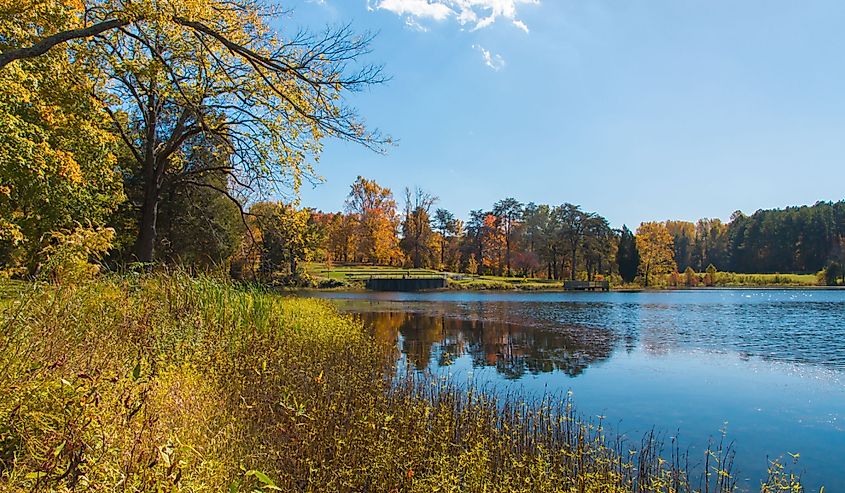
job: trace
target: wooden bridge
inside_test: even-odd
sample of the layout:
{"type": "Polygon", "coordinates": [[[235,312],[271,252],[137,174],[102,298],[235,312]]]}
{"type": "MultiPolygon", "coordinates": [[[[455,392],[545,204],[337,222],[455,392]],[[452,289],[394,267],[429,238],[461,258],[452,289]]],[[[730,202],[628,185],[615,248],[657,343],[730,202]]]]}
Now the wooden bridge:
{"type": "Polygon", "coordinates": [[[447,280],[446,276],[424,276],[402,275],[390,275],[388,276],[372,276],[365,280],[365,287],[370,290],[381,291],[414,291],[442,289],[447,287],[447,280]]]}
{"type": "Polygon", "coordinates": [[[564,281],[564,289],[568,291],[609,291],[609,281],[576,281],[570,280],[568,281],[564,281]]]}

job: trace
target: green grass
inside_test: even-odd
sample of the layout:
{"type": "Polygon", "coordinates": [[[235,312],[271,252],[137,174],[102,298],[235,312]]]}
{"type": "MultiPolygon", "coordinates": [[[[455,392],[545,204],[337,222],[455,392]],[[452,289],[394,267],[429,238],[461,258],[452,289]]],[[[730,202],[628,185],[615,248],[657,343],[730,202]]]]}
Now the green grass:
{"type": "Polygon", "coordinates": [[[444,273],[435,270],[427,269],[409,269],[385,266],[351,265],[335,265],[328,269],[324,263],[310,262],[305,264],[305,271],[315,282],[318,287],[325,288],[363,288],[365,281],[371,277],[423,277],[440,276],[444,273]]]}
{"type": "Polygon", "coordinates": [[[817,275],[813,274],[741,274],[726,272],[716,272],[716,286],[734,287],[755,286],[765,287],[770,286],[813,286],[818,285],[818,280],[817,275]]]}
{"type": "Polygon", "coordinates": [[[371,277],[426,277],[447,275],[451,278],[449,284],[452,289],[479,290],[508,290],[521,289],[526,290],[563,289],[563,281],[553,281],[541,279],[514,277],[462,274],[428,269],[403,268],[384,266],[354,265],[339,265],[328,268],[322,263],[311,262],[306,264],[306,272],[318,281],[326,279],[337,281],[343,285],[357,287],[363,281],[371,277]]]}
{"type": "MultiPolygon", "coordinates": [[[[651,436],[631,444],[604,435],[602,423],[581,420],[566,399],[550,397],[531,405],[514,396],[500,401],[486,393],[419,376],[396,379],[389,348],[379,346],[359,322],[316,300],[284,297],[215,280],[178,275],[101,280],[77,286],[31,286],[7,296],[0,309],[0,491],[270,491],[317,491],[425,492],[434,491],[687,492],[700,478],[688,479],[684,455],[669,446],[665,460],[659,457],[660,442],[651,436]]],[[[730,451],[717,446],[707,458],[711,475],[704,492],[731,491],[730,451]]],[[[789,491],[796,482],[776,466],[764,492],[789,491]]]]}
{"type": "MultiPolygon", "coordinates": [[[[561,290],[565,287],[563,281],[532,278],[461,274],[445,272],[429,269],[411,269],[383,266],[353,265],[340,265],[327,269],[325,264],[313,262],[306,264],[306,270],[314,279],[336,281],[329,287],[363,287],[363,281],[372,276],[395,277],[407,276],[412,277],[422,277],[446,275],[450,277],[449,288],[454,289],[473,290],[561,290]]],[[[728,272],[716,272],[715,287],[800,287],[817,286],[819,282],[816,274],[740,274],[728,272]]],[[[704,286],[704,273],[698,273],[699,287],[704,286]]],[[[629,289],[642,287],[635,284],[623,286],[629,289]]],[[[680,278],[683,285],[685,275],[681,272],[680,278]]]]}

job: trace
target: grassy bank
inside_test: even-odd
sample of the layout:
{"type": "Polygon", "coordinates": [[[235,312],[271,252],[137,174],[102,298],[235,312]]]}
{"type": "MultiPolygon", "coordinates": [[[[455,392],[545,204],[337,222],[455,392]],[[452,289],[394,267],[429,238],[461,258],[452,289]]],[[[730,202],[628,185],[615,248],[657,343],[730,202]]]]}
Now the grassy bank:
{"type": "MultiPolygon", "coordinates": [[[[686,464],[706,460],[669,451],[664,460],[658,457],[660,445],[651,437],[633,444],[606,439],[600,424],[580,421],[565,400],[551,399],[530,406],[516,400],[497,401],[488,395],[420,378],[395,381],[385,348],[379,347],[359,323],[316,300],[286,298],[209,279],[194,279],[178,276],[103,280],[75,287],[20,285],[0,290],[0,488],[7,491],[329,491],[603,491],[731,491],[730,452],[721,449],[706,456],[707,477],[687,481],[686,464]]],[[[762,491],[791,491],[788,478],[777,474],[762,491]]]]}
{"type": "MultiPolygon", "coordinates": [[[[533,278],[459,274],[426,269],[401,268],[381,266],[353,265],[343,265],[327,268],[323,263],[306,263],[306,271],[321,286],[332,288],[363,288],[363,282],[370,277],[395,277],[399,276],[420,277],[446,275],[450,277],[449,285],[450,289],[467,290],[504,290],[549,291],[562,290],[565,283],[561,281],[533,278]]],[[[817,274],[743,274],[728,272],[717,272],[711,287],[808,287],[820,285],[817,274]]],[[[706,273],[696,273],[694,287],[707,287],[706,273]]],[[[632,289],[642,289],[640,284],[613,285],[613,288],[632,289]]],[[[663,283],[655,287],[672,287],[671,276],[667,276],[663,283]]],[[[680,274],[677,281],[679,287],[686,287],[684,274],[680,274]]]]}
{"type": "Polygon", "coordinates": [[[791,287],[812,286],[816,286],[820,283],[816,274],[742,274],[727,272],[717,272],[715,276],[715,286],[720,287],[781,287],[786,286],[791,287]]]}

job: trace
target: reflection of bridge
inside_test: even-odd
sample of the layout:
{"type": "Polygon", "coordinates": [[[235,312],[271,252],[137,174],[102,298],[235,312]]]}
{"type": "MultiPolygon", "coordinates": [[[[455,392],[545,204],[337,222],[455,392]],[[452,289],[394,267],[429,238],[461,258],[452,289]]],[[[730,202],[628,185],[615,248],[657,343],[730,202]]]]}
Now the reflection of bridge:
{"type": "Polygon", "coordinates": [[[365,280],[365,285],[367,289],[379,291],[414,291],[438,289],[444,289],[447,285],[447,280],[446,276],[417,276],[406,274],[401,275],[373,276],[365,280]]]}
{"type": "Polygon", "coordinates": [[[570,291],[609,291],[609,281],[575,281],[571,280],[569,281],[564,281],[564,289],[570,291]]]}

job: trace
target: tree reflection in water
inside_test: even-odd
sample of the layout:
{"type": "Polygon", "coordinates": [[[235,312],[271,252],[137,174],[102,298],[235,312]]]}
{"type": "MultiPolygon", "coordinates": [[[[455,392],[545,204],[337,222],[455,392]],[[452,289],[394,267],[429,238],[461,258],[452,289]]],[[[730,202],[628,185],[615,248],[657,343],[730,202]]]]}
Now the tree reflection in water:
{"type": "Polygon", "coordinates": [[[607,359],[614,348],[616,337],[611,330],[580,327],[547,327],[527,326],[496,320],[458,318],[453,316],[412,312],[358,312],[366,325],[371,328],[376,339],[401,351],[416,370],[425,370],[434,365],[438,368],[450,366],[455,358],[468,355],[474,367],[494,367],[504,378],[519,379],[527,373],[534,374],[556,371],[575,377],[592,364],[607,359]]]}

